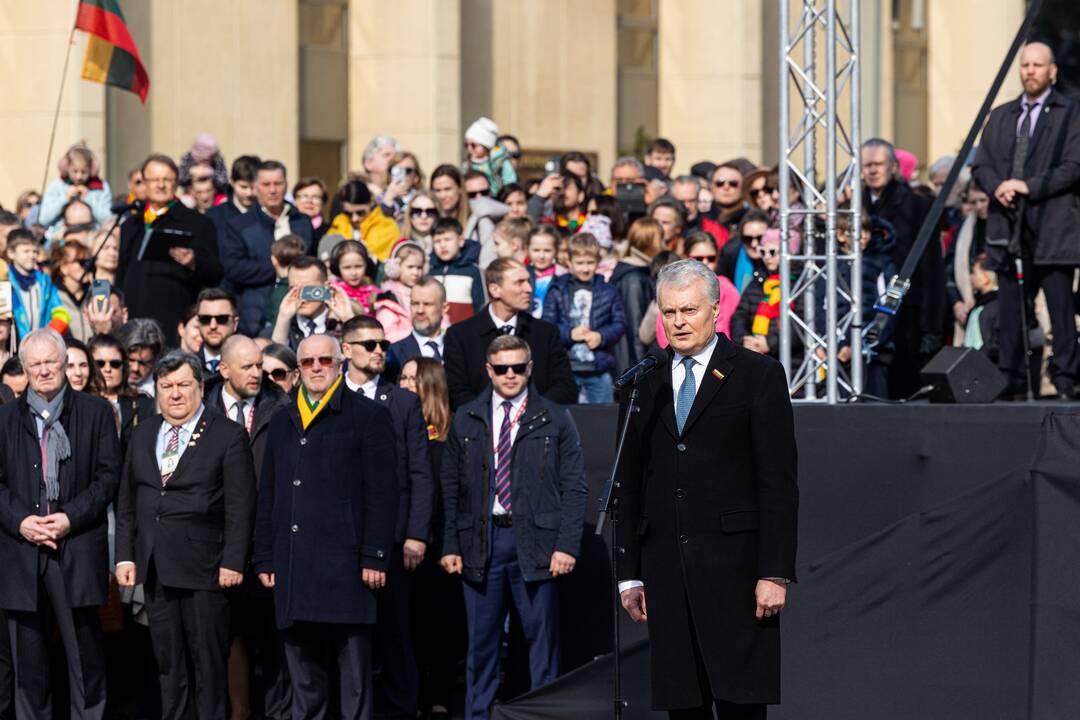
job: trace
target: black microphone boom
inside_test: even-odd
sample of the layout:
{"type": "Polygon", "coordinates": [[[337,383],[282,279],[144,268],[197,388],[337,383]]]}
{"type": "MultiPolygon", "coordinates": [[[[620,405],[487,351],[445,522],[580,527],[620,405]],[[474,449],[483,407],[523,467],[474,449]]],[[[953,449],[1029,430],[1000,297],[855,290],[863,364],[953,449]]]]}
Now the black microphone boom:
{"type": "Polygon", "coordinates": [[[113,215],[120,215],[129,211],[137,209],[141,210],[143,206],[143,201],[136,199],[131,202],[126,202],[114,205],[110,208],[113,215]]]}
{"type": "Polygon", "coordinates": [[[658,364],[658,360],[655,355],[649,354],[644,357],[641,361],[621,375],[614,383],[614,387],[621,388],[636,383],[637,379],[647,374],[656,368],[658,364]]]}

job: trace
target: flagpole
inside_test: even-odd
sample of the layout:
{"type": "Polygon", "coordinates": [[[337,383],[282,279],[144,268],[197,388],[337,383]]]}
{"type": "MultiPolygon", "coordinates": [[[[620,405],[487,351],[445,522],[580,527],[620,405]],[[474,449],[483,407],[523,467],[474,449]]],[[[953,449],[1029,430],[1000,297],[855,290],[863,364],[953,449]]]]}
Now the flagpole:
{"type": "Polygon", "coordinates": [[[59,91],[54,114],[42,182],[41,187],[40,197],[44,198],[52,153],[58,125],[58,119],[69,65],[71,50],[74,43],[75,32],[76,30],[75,21],[73,21],[66,50],[65,57],[59,91]]]}

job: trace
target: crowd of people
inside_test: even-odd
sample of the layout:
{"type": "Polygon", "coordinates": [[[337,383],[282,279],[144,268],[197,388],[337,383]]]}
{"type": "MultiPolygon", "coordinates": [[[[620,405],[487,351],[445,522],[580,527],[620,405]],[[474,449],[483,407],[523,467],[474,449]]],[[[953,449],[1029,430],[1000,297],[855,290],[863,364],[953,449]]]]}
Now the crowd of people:
{"type": "MultiPolygon", "coordinates": [[[[466,717],[485,718],[498,686],[502,624],[511,600],[528,637],[532,683],[548,682],[560,669],[552,581],[574,569],[587,496],[579,438],[563,404],[613,402],[613,380],[653,348],[669,346],[653,286],[662,268],[684,259],[703,263],[720,285],[715,329],[753,352],[777,357],[780,292],[779,172],[743,158],[694,164],[689,174],[672,176],[677,148],[665,139],[652,140],[642,158],[619,157],[604,179],[583,152],[563,152],[536,178],[522,173],[520,141],[483,117],[466,131],[464,161],[425,170],[389,135],[370,140],[361,166],[331,190],[321,178],[290,180],[282,162],[243,154],[228,165],[213,136],[200,135],[179,162],[157,153],[129,172],[127,192],[113,193],[88,147],[71,145],[43,195],[22,193],[13,211],[0,210],[0,427],[0,559],[16,573],[0,589],[0,716],[48,717],[49,675],[27,678],[47,665],[53,625],[66,648],[71,708],[77,717],[322,717],[328,707],[351,717],[449,717],[457,667],[466,656],[466,717]]],[[[902,399],[919,390],[919,368],[946,343],[978,348],[1008,370],[1014,393],[1025,372],[997,301],[998,282],[1010,269],[996,248],[992,218],[1030,188],[1008,185],[993,146],[985,144],[948,199],[940,234],[921,258],[903,307],[868,361],[867,392],[902,399]]],[[[862,193],[863,312],[868,320],[885,284],[904,260],[955,157],[931,165],[928,186],[913,182],[913,158],[875,138],[862,146],[862,193]]],[[[1051,380],[1058,396],[1072,398],[1077,354],[1070,274],[1041,274],[1055,323],[1051,380]]],[[[1022,64],[1026,98],[1051,106],[1052,58],[1032,44],[1022,64]]],[[[818,229],[786,236],[792,253],[823,240],[818,229]]],[[[1030,200],[1065,182],[1050,169],[1050,180],[1031,181],[1030,200]]],[[[792,177],[790,204],[798,208],[804,194],[792,177]]],[[[845,248],[856,240],[842,222],[838,239],[845,248]]],[[[841,362],[852,360],[846,338],[841,338],[841,362]]]]}

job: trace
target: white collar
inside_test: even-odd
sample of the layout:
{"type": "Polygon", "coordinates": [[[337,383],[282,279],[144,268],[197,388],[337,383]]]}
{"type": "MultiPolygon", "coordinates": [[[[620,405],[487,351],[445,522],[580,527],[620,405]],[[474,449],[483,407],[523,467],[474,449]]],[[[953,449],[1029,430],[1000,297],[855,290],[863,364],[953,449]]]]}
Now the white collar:
{"type": "Polygon", "coordinates": [[[283,206],[281,214],[276,217],[264,206],[260,205],[260,209],[276,223],[281,222],[282,218],[287,218],[290,211],[290,207],[287,201],[283,206]]]}
{"type": "Polygon", "coordinates": [[[488,307],[489,315],[494,325],[498,330],[505,326],[509,326],[516,330],[518,317],[516,311],[509,320],[503,320],[495,314],[490,303],[489,302],[488,307]]]}
{"type": "Polygon", "coordinates": [[[353,391],[363,391],[367,395],[367,390],[371,391],[370,395],[373,395],[378,386],[381,375],[377,375],[368,381],[362,384],[357,384],[346,372],[345,377],[346,384],[349,389],[353,391]]]}
{"type": "Polygon", "coordinates": [[[433,341],[441,348],[443,345],[444,334],[440,326],[435,336],[426,336],[419,334],[416,330],[412,330],[412,335],[420,347],[424,347],[428,341],[433,341]]]}
{"type": "Polygon", "coordinates": [[[254,402],[254,398],[248,398],[244,399],[236,398],[229,392],[229,387],[227,382],[222,383],[222,402],[227,412],[231,411],[236,404],[239,403],[244,407],[245,411],[254,402]]]}
{"type": "Polygon", "coordinates": [[[516,396],[512,398],[504,398],[492,389],[492,413],[498,410],[504,401],[509,400],[511,403],[511,412],[516,413],[527,398],[528,390],[528,385],[516,396]]]}
{"type": "MultiPolygon", "coordinates": [[[[696,363],[703,367],[707,367],[718,341],[718,337],[714,334],[710,343],[697,353],[692,356],[696,363]]],[[[680,364],[685,356],[675,351],[672,361],[672,368],[680,364]]]]}
{"type": "MultiPolygon", "coordinates": [[[[195,427],[203,415],[205,407],[201,402],[194,416],[180,426],[183,431],[188,434],[192,434],[195,427]]],[[[173,426],[168,419],[162,416],[163,421],[160,432],[164,433],[170,430],[173,426]]]]}

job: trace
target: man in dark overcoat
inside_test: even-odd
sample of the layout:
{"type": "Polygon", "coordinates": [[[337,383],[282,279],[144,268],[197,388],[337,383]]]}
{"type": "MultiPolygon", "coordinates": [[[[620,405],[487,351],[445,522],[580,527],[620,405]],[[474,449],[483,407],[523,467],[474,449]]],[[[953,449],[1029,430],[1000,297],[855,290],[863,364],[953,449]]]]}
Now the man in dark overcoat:
{"type": "Polygon", "coordinates": [[[1021,304],[1015,268],[1006,249],[1017,220],[1019,200],[1025,200],[1020,250],[1025,270],[1026,303],[1031,303],[1040,288],[1044,292],[1053,331],[1053,353],[1049,362],[1050,375],[1059,398],[1072,399],[1080,360],[1072,288],[1075,270],[1080,264],[1080,112],[1073,101],[1054,89],[1057,71],[1052,50],[1043,43],[1029,43],[1020,53],[1020,72],[1024,94],[993,110],[985,127],[972,170],[974,179],[991,198],[986,228],[987,245],[999,282],[999,367],[1009,377],[1013,391],[1023,391],[1027,360],[1023,355],[1021,304]]]}
{"type": "Polygon", "coordinates": [[[288,408],[271,419],[269,442],[260,480],[254,565],[263,585],[274,588],[277,623],[284,633],[287,664],[293,685],[293,719],[324,717],[329,705],[339,705],[342,718],[369,718],[372,713],[371,672],[371,636],[376,617],[376,592],[384,588],[393,545],[399,494],[394,436],[389,412],[382,406],[347,390],[341,372],[343,357],[336,339],[318,334],[300,342],[298,356],[302,379],[288,408]],[[329,703],[330,687],[340,688],[339,703],[329,703]]]}
{"type": "Polygon", "coordinates": [[[658,278],[658,304],[670,347],[654,371],[639,381],[640,411],[633,414],[618,476],[617,500],[625,522],[620,544],[625,547],[617,568],[622,604],[634,620],[649,622],[653,704],[679,720],[712,718],[714,703],[719,719],[765,718],[765,705],[780,701],[780,662],[779,611],[785,604],[787,583],[795,579],[797,492],[793,416],[783,368],[775,360],[740,347],[712,329],[719,309],[719,288],[715,275],[698,261],[686,260],[667,266],[658,278]]]}
{"type": "Polygon", "coordinates": [[[53,631],[60,636],[67,660],[71,718],[104,718],[106,700],[105,663],[98,609],[107,599],[109,569],[107,509],[118,488],[121,458],[113,411],[106,401],[73,390],[65,381],[66,347],[59,333],[43,328],[24,337],[19,355],[30,379],[28,390],[19,400],[0,406],[0,565],[3,569],[0,584],[0,606],[7,618],[15,675],[15,715],[20,718],[52,719],[49,654],[53,631]]]}

